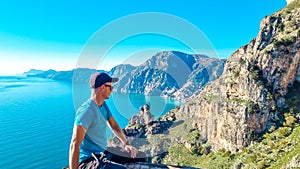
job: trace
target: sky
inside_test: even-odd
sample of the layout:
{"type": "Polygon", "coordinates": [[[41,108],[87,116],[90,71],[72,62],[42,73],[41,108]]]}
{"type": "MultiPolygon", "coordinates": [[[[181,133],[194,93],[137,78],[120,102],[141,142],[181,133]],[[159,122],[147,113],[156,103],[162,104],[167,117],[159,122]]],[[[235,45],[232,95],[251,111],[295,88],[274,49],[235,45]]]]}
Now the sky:
{"type": "Polygon", "coordinates": [[[58,70],[69,70],[79,67],[87,67],[108,70],[119,64],[128,63],[135,65],[139,65],[158,52],[166,50],[174,50],[189,53],[201,53],[213,57],[226,58],[241,46],[246,44],[258,34],[261,19],[277,11],[286,6],[286,0],[216,0],[212,1],[194,0],[156,0],[146,1],[142,0],[136,1],[112,0],[108,1],[92,0],[87,1],[79,0],[68,1],[56,0],[12,0],[10,1],[0,1],[0,75],[13,75],[22,73],[33,68],[43,70],[53,69],[58,70]]]}

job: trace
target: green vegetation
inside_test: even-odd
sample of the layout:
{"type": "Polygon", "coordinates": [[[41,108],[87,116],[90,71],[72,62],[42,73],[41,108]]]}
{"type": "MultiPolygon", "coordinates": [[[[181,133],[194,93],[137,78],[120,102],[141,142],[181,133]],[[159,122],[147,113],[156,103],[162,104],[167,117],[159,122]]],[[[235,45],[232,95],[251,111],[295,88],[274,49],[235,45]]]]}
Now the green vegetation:
{"type": "MultiPolygon", "coordinates": [[[[291,127],[281,127],[271,132],[264,134],[261,140],[256,142],[252,146],[244,148],[243,151],[233,154],[229,151],[224,150],[226,149],[221,149],[217,152],[211,152],[206,155],[200,155],[196,153],[191,153],[191,151],[182,144],[177,143],[172,145],[169,150],[169,154],[163,159],[163,163],[167,164],[180,165],[191,166],[210,169],[229,168],[234,168],[239,166],[243,168],[285,168],[286,165],[289,164],[292,158],[300,153],[300,146],[298,145],[300,140],[300,129],[299,122],[296,120],[291,123],[291,127]]],[[[192,130],[192,132],[189,136],[190,141],[196,140],[200,137],[196,131],[192,130]]],[[[290,119],[292,115],[289,113],[287,113],[285,118],[287,123],[288,119],[290,119]]],[[[251,137],[251,131],[247,134],[251,137]]]]}
{"type": "Polygon", "coordinates": [[[260,112],[259,107],[259,105],[258,104],[253,102],[254,101],[250,101],[248,102],[247,103],[247,109],[248,113],[252,114],[260,112]]]}
{"type": "Polygon", "coordinates": [[[238,98],[233,98],[231,99],[226,99],[225,102],[230,103],[238,103],[236,104],[247,106],[248,101],[238,98]]]}
{"type": "Polygon", "coordinates": [[[284,37],[280,38],[282,39],[275,39],[273,40],[273,44],[276,46],[284,45],[287,46],[295,42],[296,38],[295,36],[286,36],[284,37]]]}
{"type": "Polygon", "coordinates": [[[208,102],[212,102],[210,101],[216,102],[220,102],[221,100],[220,96],[218,95],[208,94],[210,95],[205,95],[201,98],[208,102]]]}
{"type": "Polygon", "coordinates": [[[234,73],[234,77],[235,79],[239,77],[240,73],[241,72],[237,71],[235,72],[234,73]]]}
{"type": "Polygon", "coordinates": [[[295,9],[300,8],[300,1],[298,0],[296,0],[292,2],[286,7],[285,7],[284,11],[289,12],[287,11],[291,11],[295,9]]]}
{"type": "Polygon", "coordinates": [[[296,120],[296,118],[290,113],[286,113],[284,114],[285,120],[285,122],[283,124],[284,126],[291,127],[295,124],[296,120]]]}
{"type": "Polygon", "coordinates": [[[240,65],[242,66],[246,64],[246,61],[244,59],[240,58],[239,61],[240,65]]]}
{"type": "Polygon", "coordinates": [[[284,30],[284,24],[282,23],[281,22],[278,26],[278,28],[279,32],[283,32],[284,30]]]}
{"type": "Polygon", "coordinates": [[[267,49],[264,49],[263,53],[266,54],[271,54],[271,51],[267,49]]]}
{"type": "MultiPolygon", "coordinates": [[[[209,143],[200,143],[201,137],[199,130],[191,129],[190,121],[183,125],[175,126],[177,130],[186,131],[182,142],[172,142],[168,151],[168,155],[161,162],[167,164],[190,166],[209,169],[230,168],[259,168],[263,169],[267,168],[272,169],[278,169],[285,168],[291,161],[294,157],[300,154],[300,148],[299,144],[300,140],[300,101],[299,97],[300,89],[300,82],[295,82],[293,86],[290,87],[286,97],[286,101],[289,107],[288,113],[278,112],[283,117],[282,126],[271,126],[265,134],[258,138],[254,137],[255,133],[251,131],[248,132],[246,136],[248,139],[253,140],[253,144],[248,147],[244,147],[243,150],[234,154],[229,151],[222,149],[216,152],[211,151],[209,143]]],[[[237,99],[228,99],[227,102],[236,102],[243,105],[247,105],[250,110],[255,110],[259,105],[253,102],[235,98],[237,99]]],[[[267,92],[267,99],[272,99],[273,97],[271,93],[267,92]]],[[[175,129],[171,130],[169,135],[176,136],[172,134],[175,129]]]]}
{"type": "Polygon", "coordinates": [[[273,95],[269,92],[267,92],[267,100],[272,100],[273,99],[273,95]]]}
{"type": "Polygon", "coordinates": [[[250,71],[250,78],[253,80],[258,80],[259,78],[259,70],[254,67],[256,66],[252,65],[251,64],[250,71]]]}

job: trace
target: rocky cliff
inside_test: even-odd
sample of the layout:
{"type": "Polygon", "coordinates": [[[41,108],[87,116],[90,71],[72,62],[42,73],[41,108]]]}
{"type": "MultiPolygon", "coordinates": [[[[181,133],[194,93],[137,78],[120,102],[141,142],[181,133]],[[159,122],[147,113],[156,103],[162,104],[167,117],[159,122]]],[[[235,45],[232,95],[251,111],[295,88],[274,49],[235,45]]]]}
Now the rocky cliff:
{"type": "Polygon", "coordinates": [[[285,110],[288,106],[285,101],[285,97],[290,87],[293,87],[294,83],[300,80],[300,68],[299,64],[300,54],[300,0],[295,0],[285,8],[277,12],[271,16],[266,17],[261,21],[259,33],[251,42],[235,51],[226,62],[223,75],[215,81],[207,85],[201,93],[191,100],[181,108],[181,111],[193,113],[197,115],[196,123],[201,132],[201,136],[208,139],[209,145],[215,150],[222,148],[235,152],[250,144],[252,140],[260,134],[267,130],[272,126],[276,126],[282,123],[281,118],[285,110]]]}

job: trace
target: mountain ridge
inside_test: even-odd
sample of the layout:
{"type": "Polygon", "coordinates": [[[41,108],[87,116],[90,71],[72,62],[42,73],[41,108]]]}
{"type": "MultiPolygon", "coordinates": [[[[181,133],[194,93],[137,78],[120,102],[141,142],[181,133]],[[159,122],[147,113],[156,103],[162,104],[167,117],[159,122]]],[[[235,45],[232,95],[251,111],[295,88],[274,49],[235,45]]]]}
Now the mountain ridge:
{"type": "MultiPolygon", "coordinates": [[[[177,51],[164,51],[156,54],[139,66],[134,66],[127,64],[123,64],[115,66],[109,71],[102,71],[120,79],[118,82],[114,84],[115,91],[126,93],[138,93],[147,95],[151,95],[175,98],[177,100],[183,100],[189,97],[196,92],[201,89],[210,81],[214,80],[222,74],[225,61],[225,59],[211,58],[207,56],[199,54],[188,54],[177,51]]],[[[23,75],[31,76],[54,79],[55,80],[63,80],[75,83],[87,84],[89,80],[90,75],[98,70],[83,68],[67,71],[58,71],[52,70],[44,71],[32,70],[24,73],[23,75]]]]}

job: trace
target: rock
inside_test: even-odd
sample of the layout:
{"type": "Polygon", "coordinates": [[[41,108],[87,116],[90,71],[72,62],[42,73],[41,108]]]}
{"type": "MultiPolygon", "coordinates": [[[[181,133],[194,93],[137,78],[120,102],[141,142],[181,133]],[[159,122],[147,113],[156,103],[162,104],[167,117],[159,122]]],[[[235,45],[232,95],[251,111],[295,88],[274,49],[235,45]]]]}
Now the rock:
{"type": "Polygon", "coordinates": [[[130,128],[130,126],[133,126],[137,124],[142,125],[146,125],[153,121],[154,120],[154,116],[150,113],[150,107],[147,103],[146,105],[140,107],[140,112],[136,115],[130,118],[129,123],[127,128],[130,128]]]}

